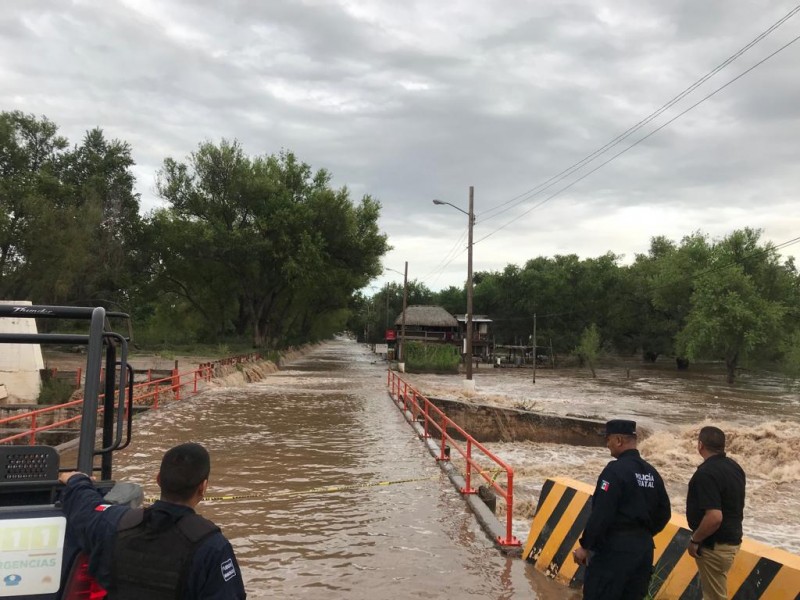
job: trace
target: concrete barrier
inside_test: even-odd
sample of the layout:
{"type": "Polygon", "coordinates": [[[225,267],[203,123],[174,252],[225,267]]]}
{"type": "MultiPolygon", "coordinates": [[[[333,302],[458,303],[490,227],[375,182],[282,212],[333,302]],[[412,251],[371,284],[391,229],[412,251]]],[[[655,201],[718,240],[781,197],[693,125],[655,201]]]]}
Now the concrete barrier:
{"type": "Polygon", "coordinates": [[[605,446],[604,438],[596,434],[604,428],[604,422],[585,418],[548,415],[530,411],[433,397],[428,397],[429,401],[442,410],[447,416],[481,442],[533,440],[539,442],[547,442],[588,446],[605,446]]]}
{"type": "MultiPolygon", "coordinates": [[[[578,588],[582,586],[585,567],[576,565],[572,559],[572,550],[578,546],[578,541],[591,512],[591,496],[594,490],[593,486],[565,478],[547,479],[541,493],[528,538],[523,548],[522,557],[535,565],[538,570],[572,588],[578,588]]],[[[733,600],[795,600],[800,597],[800,556],[749,539],[745,539],[731,569],[728,579],[728,596],[733,600]]],[[[667,527],[654,538],[654,578],[651,584],[651,595],[657,600],[703,600],[695,562],[686,551],[691,533],[683,515],[674,515],[667,527]]]]}

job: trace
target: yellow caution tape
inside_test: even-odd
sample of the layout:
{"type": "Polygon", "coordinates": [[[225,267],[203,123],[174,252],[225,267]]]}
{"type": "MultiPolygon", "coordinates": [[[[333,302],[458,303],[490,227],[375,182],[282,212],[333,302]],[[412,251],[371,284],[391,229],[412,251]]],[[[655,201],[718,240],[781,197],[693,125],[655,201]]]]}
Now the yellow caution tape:
{"type": "MultiPolygon", "coordinates": [[[[365,488],[385,486],[436,479],[439,475],[435,476],[388,481],[384,481],[361,484],[321,487],[312,488],[305,490],[282,490],[268,494],[233,495],[223,496],[207,496],[202,499],[206,502],[231,501],[254,499],[272,499],[277,497],[306,494],[327,493],[365,488]]],[[[151,504],[160,498],[152,497],[145,497],[144,501],[151,504]]]]}

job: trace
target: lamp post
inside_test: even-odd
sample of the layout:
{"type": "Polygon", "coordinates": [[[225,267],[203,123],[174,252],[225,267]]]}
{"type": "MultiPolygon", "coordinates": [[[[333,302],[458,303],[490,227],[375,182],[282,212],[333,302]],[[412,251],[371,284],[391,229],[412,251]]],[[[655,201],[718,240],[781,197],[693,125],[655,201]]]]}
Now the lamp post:
{"type": "Polygon", "coordinates": [[[475,219],[474,210],[474,186],[469,186],[469,199],[468,212],[448,202],[435,199],[432,202],[437,205],[448,205],[465,214],[468,216],[468,254],[467,277],[467,301],[466,324],[466,342],[465,357],[466,379],[469,383],[466,386],[474,388],[472,371],[473,333],[473,327],[472,322],[473,314],[473,278],[472,273],[473,251],[473,228],[475,219]]]}
{"type": "Polygon", "coordinates": [[[396,270],[389,268],[383,268],[386,270],[395,272],[404,276],[403,293],[403,301],[401,321],[401,329],[400,342],[398,346],[398,363],[402,362],[404,358],[404,350],[405,330],[406,320],[407,298],[407,285],[408,261],[405,261],[405,266],[403,274],[396,270]]]}

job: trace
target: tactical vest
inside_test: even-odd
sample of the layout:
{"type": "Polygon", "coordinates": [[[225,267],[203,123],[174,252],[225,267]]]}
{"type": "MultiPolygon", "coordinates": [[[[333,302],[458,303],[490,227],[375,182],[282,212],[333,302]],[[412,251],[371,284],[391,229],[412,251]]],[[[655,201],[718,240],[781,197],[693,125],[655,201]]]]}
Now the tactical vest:
{"type": "Polygon", "coordinates": [[[196,514],[189,514],[181,518],[171,526],[159,531],[154,531],[150,525],[151,509],[133,509],[124,514],[118,525],[112,561],[111,584],[108,591],[108,600],[181,600],[185,591],[194,553],[206,538],[220,530],[216,525],[196,514]]]}

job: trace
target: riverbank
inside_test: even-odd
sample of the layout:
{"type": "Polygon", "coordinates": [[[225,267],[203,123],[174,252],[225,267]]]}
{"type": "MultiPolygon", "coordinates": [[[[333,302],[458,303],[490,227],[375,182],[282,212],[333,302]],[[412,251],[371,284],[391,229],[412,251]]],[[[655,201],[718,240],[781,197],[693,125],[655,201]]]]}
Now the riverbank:
{"type": "Polygon", "coordinates": [[[211,387],[235,387],[257,382],[280,370],[283,364],[295,360],[320,347],[322,343],[304,345],[298,348],[293,348],[281,353],[281,356],[277,363],[265,359],[247,363],[233,364],[223,364],[215,363],[212,379],[206,384],[211,387]]]}

